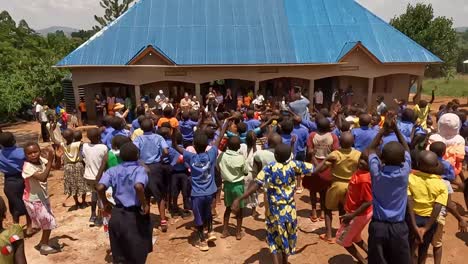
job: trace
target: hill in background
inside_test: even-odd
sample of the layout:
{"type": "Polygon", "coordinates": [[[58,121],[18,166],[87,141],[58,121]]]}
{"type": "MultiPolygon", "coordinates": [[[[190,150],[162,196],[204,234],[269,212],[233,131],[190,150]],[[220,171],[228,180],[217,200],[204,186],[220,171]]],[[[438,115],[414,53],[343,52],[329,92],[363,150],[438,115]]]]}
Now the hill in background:
{"type": "Polygon", "coordinates": [[[468,29],[468,27],[458,27],[454,29],[458,32],[462,32],[460,33],[467,31],[468,29]]]}
{"type": "Polygon", "coordinates": [[[64,32],[66,36],[70,37],[71,35],[71,33],[79,31],[79,29],[72,28],[68,27],[57,26],[54,26],[43,29],[37,30],[36,31],[36,32],[43,36],[48,36],[46,35],[50,33],[54,33],[57,31],[62,31],[64,32]]]}

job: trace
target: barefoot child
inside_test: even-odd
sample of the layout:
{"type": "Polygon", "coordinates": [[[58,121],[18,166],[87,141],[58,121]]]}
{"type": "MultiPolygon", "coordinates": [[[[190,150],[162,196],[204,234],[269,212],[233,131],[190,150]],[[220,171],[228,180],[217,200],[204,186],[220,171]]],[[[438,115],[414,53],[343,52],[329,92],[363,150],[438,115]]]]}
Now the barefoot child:
{"type": "MultiPolygon", "coordinates": [[[[204,228],[208,228],[208,241],[215,241],[216,237],[213,231],[211,207],[217,191],[215,180],[215,175],[214,171],[218,152],[218,147],[222,137],[218,137],[215,142],[207,152],[208,140],[207,134],[203,131],[197,131],[194,135],[194,146],[196,153],[192,153],[177,145],[177,140],[172,140],[173,148],[183,155],[183,159],[190,167],[192,182],[191,180],[192,190],[191,194],[192,208],[194,216],[194,220],[197,231],[198,240],[196,246],[202,251],[208,251],[209,249],[204,233],[204,228]]],[[[225,133],[227,125],[225,123],[220,134],[222,135],[225,133]]],[[[175,137],[175,133],[172,135],[175,137]]]]}
{"type": "Polygon", "coordinates": [[[243,195],[235,200],[231,207],[234,212],[238,211],[240,207],[240,202],[259,189],[264,187],[267,198],[268,208],[266,212],[266,219],[267,241],[270,251],[273,256],[273,264],[286,263],[288,263],[288,256],[294,254],[296,249],[297,230],[296,207],[294,197],[297,180],[296,174],[306,175],[311,173],[313,169],[313,164],[291,160],[291,145],[279,144],[275,149],[275,157],[276,161],[269,164],[263,168],[257,176],[256,181],[243,195]]]}
{"type": "Polygon", "coordinates": [[[358,245],[362,249],[367,253],[368,249],[367,245],[361,237],[361,232],[368,224],[372,217],[372,203],[371,180],[368,164],[368,156],[362,153],[359,160],[358,170],[353,175],[350,180],[346,197],[345,208],[346,214],[340,218],[341,220],[341,225],[336,235],[337,239],[336,242],[344,248],[361,263],[367,263],[367,261],[357,250],[354,244],[358,245]]]}
{"type": "MultiPolygon", "coordinates": [[[[317,122],[318,131],[310,133],[307,143],[308,148],[307,153],[309,161],[316,166],[321,162],[333,151],[339,148],[339,139],[335,134],[331,133],[330,126],[330,121],[326,118],[320,118],[317,122]]],[[[321,215],[325,209],[325,200],[326,192],[330,184],[331,178],[331,174],[330,169],[326,169],[318,174],[319,177],[308,177],[303,179],[303,186],[309,190],[312,209],[310,220],[313,222],[317,222],[320,218],[323,222],[323,217],[317,215],[316,205],[317,203],[317,192],[320,196],[320,201],[321,215]]]]}
{"type": "Polygon", "coordinates": [[[341,135],[340,141],[341,149],[333,151],[316,169],[314,176],[330,167],[331,169],[332,180],[330,188],[327,190],[325,200],[325,223],[326,233],[320,236],[320,238],[330,243],[333,243],[332,234],[332,211],[343,210],[344,202],[346,198],[346,194],[348,187],[349,181],[356,170],[357,170],[359,159],[361,152],[351,147],[354,145],[354,137],[350,132],[346,132],[341,135]]]}
{"type": "Polygon", "coordinates": [[[91,143],[85,143],[83,146],[82,152],[85,164],[85,168],[84,177],[88,186],[88,188],[91,192],[92,195],[91,200],[91,215],[89,221],[92,225],[98,226],[102,225],[102,219],[100,210],[98,210],[98,214],[96,214],[97,204],[98,199],[96,190],[97,184],[100,179],[105,168],[108,157],[107,152],[108,152],[107,147],[103,144],[101,144],[100,134],[98,128],[92,128],[87,131],[87,136],[91,143]]]}
{"type": "Polygon", "coordinates": [[[64,193],[69,196],[73,196],[75,204],[72,208],[76,210],[80,208],[82,209],[86,207],[85,201],[86,197],[86,193],[88,189],[83,177],[84,171],[84,167],[82,162],[81,147],[81,141],[75,141],[75,136],[73,131],[69,129],[65,129],[63,133],[63,137],[66,142],[62,143],[58,142],[52,135],[52,139],[55,144],[59,144],[63,150],[64,154],[64,193]],[[80,203],[77,196],[81,196],[82,202],[80,203]]]}
{"type": "MultiPolygon", "coordinates": [[[[248,172],[246,161],[243,155],[239,151],[241,143],[239,136],[229,138],[228,143],[228,149],[218,157],[217,163],[223,179],[224,190],[224,198],[226,209],[224,216],[223,232],[221,238],[225,238],[229,236],[228,228],[232,202],[239,197],[243,195],[244,191],[244,179],[248,172]]],[[[236,239],[241,241],[242,235],[242,221],[244,204],[241,202],[239,211],[236,215],[237,222],[236,233],[236,239]]]]}
{"type": "Polygon", "coordinates": [[[48,159],[45,159],[40,156],[41,150],[37,143],[28,143],[24,149],[27,162],[24,163],[22,175],[25,180],[25,188],[23,198],[23,200],[29,215],[31,218],[33,226],[42,230],[42,236],[40,242],[36,247],[40,252],[41,255],[47,255],[60,252],[60,246],[49,244],[49,239],[51,234],[51,230],[57,227],[54,215],[52,214],[47,189],[47,180],[52,166],[53,156],[52,152],[48,152],[48,159]]]}
{"type": "Polygon", "coordinates": [[[410,217],[410,234],[409,238],[412,253],[413,263],[425,263],[427,256],[427,252],[434,235],[437,228],[437,219],[443,206],[447,206],[448,196],[448,192],[446,186],[439,176],[444,171],[437,158],[436,154],[430,151],[421,151],[418,156],[417,165],[419,171],[414,171],[409,175],[408,192],[408,210],[410,217]]]}
{"type": "Polygon", "coordinates": [[[103,202],[104,210],[112,215],[109,225],[109,234],[112,254],[114,263],[126,263],[145,264],[148,253],[152,252],[152,227],[149,214],[150,206],[145,197],[145,188],[148,183],[148,175],[144,167],[138,164],[139,154],[138,148],[132,143],[126,143],[120,149],[120,153],[123,163],[106,171],[99,182],[97,189],[100,198],[103,202]],[[112,208],[112,205],[107,198],[105,192],[108,187],[112,187],[114,191],[113,196],[116,206],[112,208]]]}

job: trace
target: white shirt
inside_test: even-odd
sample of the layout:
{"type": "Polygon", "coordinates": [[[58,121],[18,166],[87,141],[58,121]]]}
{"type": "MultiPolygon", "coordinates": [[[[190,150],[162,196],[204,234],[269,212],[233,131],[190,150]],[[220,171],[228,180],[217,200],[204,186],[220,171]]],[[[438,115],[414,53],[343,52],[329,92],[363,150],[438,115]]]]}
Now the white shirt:
{"type": "Polygon", "coordinates": [[[97,175],[100,167],[108,151],[107,146],[103,144],[97,144],[85,143],[82,148],[82,152],[85,163],[85,169],[83,177],[89,180],[96,180],[97,175]]]}
{"type": "Polygon", "coordinates": [[[197,109],[198,111],[200,107],[200,103],[197,101],[192,101],[191,104],[192,105],[192,109],[196,111],[197,109]]]}
{"type": "Polygon", "coordinates": [[[38,103],[36,103],[35,106],[35,111],[36,113],[40,112],[40,108],[43,107],[38,103]]]}
{"type": "MultiPolygon", "coordinates": [[[[43,106],[41,105],[39,105],[39,120],[42,122],[48,122],[48,117],[47,119],[46,112],[44,110],[43,106]]],[[[36,108],[37,110],[37,107],[36,108]]]]}
{"type": "Polygon", "coordinates": [[[338,93],[340,92],[337,91],[333,92],[332,97],[332,102],[336,102],[338,95],[338,93]]]}
{"type": "Polygon", "coordinates": [[[315,93],[315,100],[317,104],[323,104],[323,93],[322,91],[318,91],[316,92],[315,93]]]}

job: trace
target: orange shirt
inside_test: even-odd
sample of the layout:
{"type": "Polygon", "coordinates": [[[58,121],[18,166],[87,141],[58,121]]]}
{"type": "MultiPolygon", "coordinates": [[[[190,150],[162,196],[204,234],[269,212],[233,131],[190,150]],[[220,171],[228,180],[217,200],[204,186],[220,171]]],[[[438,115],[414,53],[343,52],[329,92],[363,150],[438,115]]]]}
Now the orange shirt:
{"type": "Polygon", "coordinates": [[[162,124],[169,122],[171,127],[171,128],[175,128],[179,127],[179,123],[177,119],[173,117],[169,119],[170,118],[163,117],[158,120],[157,126],[160,127],[162,126],[162,124]]]}
{"type": "Polygon", "coordinates": [[[87,112],[86,105],[86,103],[84,102],[80,102],[79,105],[80,112],[87,112]]]}
{"type": "Polygon", "coordinates": [[[249,106],[250,106],[252,100],[249,96],[245,96],[243,100],[244,100],[244,105],[249,106]]]}

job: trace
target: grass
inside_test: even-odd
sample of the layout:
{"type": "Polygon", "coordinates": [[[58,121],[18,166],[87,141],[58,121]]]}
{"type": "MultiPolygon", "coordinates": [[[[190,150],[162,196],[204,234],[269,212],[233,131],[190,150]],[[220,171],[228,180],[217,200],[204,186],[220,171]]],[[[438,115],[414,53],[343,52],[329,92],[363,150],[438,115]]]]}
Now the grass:
{"type": "Polygon", "coordinates": [[[455,78],[448,81],[443,78],[431,79],[425,79],[423,82],[423,94],[430,94],[433,88],[438,87],[434,94],[437,96],[441,96],[458,97],[462,98],[468,96],[468,75],[455,75],[455,78]]]}

